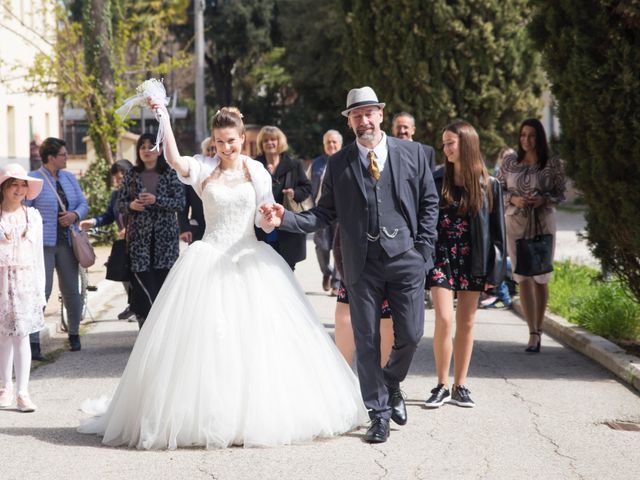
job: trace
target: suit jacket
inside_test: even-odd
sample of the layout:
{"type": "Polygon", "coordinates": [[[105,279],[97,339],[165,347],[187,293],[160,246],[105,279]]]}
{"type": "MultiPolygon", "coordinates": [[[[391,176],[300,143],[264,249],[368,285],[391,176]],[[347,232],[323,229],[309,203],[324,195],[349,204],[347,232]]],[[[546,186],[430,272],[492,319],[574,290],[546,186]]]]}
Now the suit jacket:
{"type": "Polygon", "coordinates": [[[193,237],[193,241],[201,240],[204,234],[205,228],[205,221],[202,201],[193,188],[187,184],[185,187],[185,206],[178,214],[180,233],[191,232],[193,237]],[[190,220],[195,220],[196,224],[192,225],[190,220]]]}
{"type": "Polygon", "coordinates": [[[432,146],[425,144],[421,144],[425,153],[429,167],[432,173],[436,170],[436,156],[434,148],[432,146]]]}
{"type": "MultiPolygon", "coordinates": [[[[344,279],[346,284],[351,285],[359,279],[366,261],[368,218],[366,196],[363,175],[356,144],[352,142],[329,159],[322,187],[322,194],[317,206],[308,211],[296,215],[286,210],[280,229],[295,232],[312,232],[329,224],[337,219],[340,224],[343,255],[344,279]]],[[[424,150],[419,143],[400,140],[392,137],[387,137],[388,152],[387,167],[391,165],[394,192],[399,203],[401,215],[405,218],[414,242],[414,246],[424,259],[425,265],[425,274],[433,265],[433,256],[437,237],[436,226],[438,215],[438,196],[424,150]]]]}
{"type": "Polygon", "coordinates": [[[312,198],[314,201],[314,205],[317,198],[320,188],[323,173],[325,169],[328,159],[327,155],[323,154],[323,155],[316,157],[312,162],[310,172],[311,188],[312,186],[311,193],[312,198]]]}

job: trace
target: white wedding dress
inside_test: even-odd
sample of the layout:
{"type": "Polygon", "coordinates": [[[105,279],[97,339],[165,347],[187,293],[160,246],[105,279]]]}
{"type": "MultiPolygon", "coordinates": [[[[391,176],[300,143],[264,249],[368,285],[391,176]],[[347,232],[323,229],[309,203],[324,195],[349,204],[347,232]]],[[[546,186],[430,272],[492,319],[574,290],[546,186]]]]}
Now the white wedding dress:
{"type": "Polygon", "coordinates": [[[170,272],[138,337],[116,391],[105,413],[83,423],[78,431],[103,435],[103,443],[112,446],[123,445],[146,449],[172,449],[191,446],[222,448],[232,445],[272,446],[309,441],[317,437],[331,437],[351,430],[369,421],[357,380],[319,321],[287,264],[270,246],[256,239],[253,227],[256,210],[256,196],[253,184],[245,179],[238,183],[225,183],[223,175],[201,189],[206,221],[205,237],[184,251],[170,272]]]}

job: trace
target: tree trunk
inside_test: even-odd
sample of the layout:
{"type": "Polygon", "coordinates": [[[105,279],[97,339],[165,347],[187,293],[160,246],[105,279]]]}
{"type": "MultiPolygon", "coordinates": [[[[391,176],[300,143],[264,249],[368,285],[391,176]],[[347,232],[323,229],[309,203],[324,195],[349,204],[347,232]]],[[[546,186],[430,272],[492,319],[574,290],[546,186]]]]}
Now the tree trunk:
{"type": "Polygon", "coordinates": [[[106,160],[109,164],[113,164],[113,149],[117,140],[118,126],[113,112],[115,95],[115,84],[113,59],[111,47],[113,43],[112,6],[111,0],[84,0],[83,16],[82,20],[84,33],[85,61],[88,73],[92,76],[95,89],[102,95],[92,97],[89,102],[90,112],[86,111],[89,122],[89,133],[92,138],[97,158],[106,160]]]}

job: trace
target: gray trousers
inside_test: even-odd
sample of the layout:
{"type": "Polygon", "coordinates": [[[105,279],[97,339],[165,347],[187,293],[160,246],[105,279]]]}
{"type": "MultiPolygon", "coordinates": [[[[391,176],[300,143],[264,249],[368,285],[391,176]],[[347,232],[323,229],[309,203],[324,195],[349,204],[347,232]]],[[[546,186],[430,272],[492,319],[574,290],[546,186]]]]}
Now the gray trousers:
{"type": "MultiPolygon", "coordinates": [[[[45,292],[46,300],[48,301],[52,290],[54,268],[57,273],[59,288],[62,294],[64,303],[68,313],[68,326],[70,335],[78,335],[83,305],[83,300],[79,290],[78,262],[75,257],[71,246],[65,245],[57,245],[52,247],[44,246],[45,284],[45,292]]],[[[30,342],[35,343],[39,343],[39,332],[30,334],[30,342]]]]}
{"type": "Polygon", "coordinates": [[[346,287],[350,298],[349,304],[356,347],[357,369],[363,399],[371,417],[391,418],[391,411],[388,402],[388,387],[397,387],[405,379],[415,352],[424,332],[424,301],[425,263],[421,254],[413,248],[391,259],[383,252],[379,258],[367,258],[363,272],[357,282],[346,287]],[[388,299],[393,315],[394,345],[388,362],[384,369],[380,367],[380,331],[381,305],[385,297],[388,299]]]}
{"type": "Polygon", "coordinates": [[[341,278],[339,272],[335,266],[331,268],[331,251],[333,240],[334,227],[328,226],[315,232],[313,238],[315,246],[316,255],[320,269],[322,274],[330,277],[331,287],[336,289],[340,287],[340,282],[341,278]]]}

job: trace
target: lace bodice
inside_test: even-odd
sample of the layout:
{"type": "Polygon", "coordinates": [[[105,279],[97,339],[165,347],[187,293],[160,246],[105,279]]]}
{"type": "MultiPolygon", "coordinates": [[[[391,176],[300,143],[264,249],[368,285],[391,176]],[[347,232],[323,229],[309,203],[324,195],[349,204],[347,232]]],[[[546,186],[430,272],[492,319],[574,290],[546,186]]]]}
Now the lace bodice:
{"type": "Polygon", "coordinates": [[[243,240],[251,239],[256,240],[253,226],[256,207],[255,189],[250,181],[234,182],[211,180],[203,188],[202,197],[206,226],[203,241],[213,244],[219,247],[228,248],[243,240]]]}

